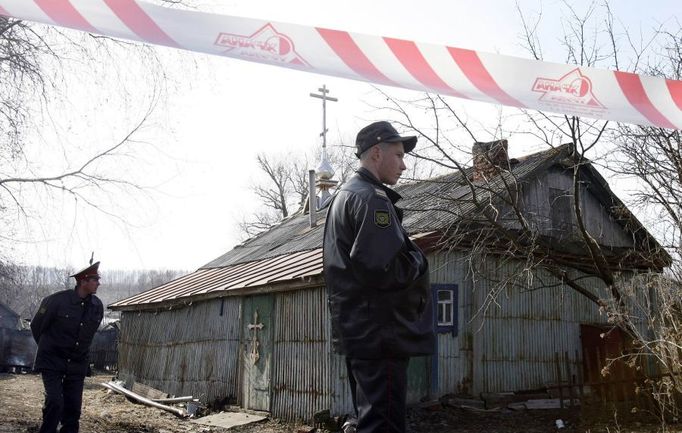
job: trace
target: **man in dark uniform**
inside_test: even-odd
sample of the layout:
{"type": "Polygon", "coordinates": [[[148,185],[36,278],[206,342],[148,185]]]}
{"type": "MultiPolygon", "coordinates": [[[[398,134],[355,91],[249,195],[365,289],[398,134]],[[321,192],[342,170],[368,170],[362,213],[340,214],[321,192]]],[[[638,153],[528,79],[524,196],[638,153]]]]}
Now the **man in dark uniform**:
{"type": "Polygon", "coordinates": [[[103,307],[101,302],[95,295],[99,285],[98,262],[71,276],[76,279],[75,290],[66,290],[50,295],[43,300],[31,324],[32,334],[38,345],[38,349],[34,369],[41,373],[45,391],[45,401],[43,409],[43,420],[39,433],[54,433],[61,422],[60,433],[78,433],[84,381],[89,365],[89,347],[103,317],[103,307]]]}
{"type": "Polygon", "coordinates": [[[402,211],[394,205],[401,196],[383,184],[395,185],[406,167],[403,161],[405,153],[412,151],[416,145],[417,137],[401,137],[389,122],[375,122],[362,129],[355,140],[361,168],[335,195],[327,215],[324,238],[324,271],[331,317],[333,347],[336,352],[345,355],[353,403],[358,418],[356,426],[344,426],[345,433],[357,427],[357,433],[404,433],[408,357],[434,354],[435,340],[427,261],[423,253],[409,238],[402,225],[402,211]]]}

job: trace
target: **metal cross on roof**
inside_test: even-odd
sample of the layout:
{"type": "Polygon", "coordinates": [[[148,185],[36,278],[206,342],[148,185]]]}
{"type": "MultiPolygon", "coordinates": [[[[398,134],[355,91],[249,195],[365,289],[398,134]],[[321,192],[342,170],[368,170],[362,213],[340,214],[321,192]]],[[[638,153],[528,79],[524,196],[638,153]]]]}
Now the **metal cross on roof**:
{"type": "Polygon", "coordinates": [[[264,327],[263,323],[258,323],[258,313],[257,308],[254,312],[254,319],[252,324],[248,324],[247,328],[251,331],[253,331],[251,346],[251,352],[248,354],[253,364],[256,364],[260,357],[258,347],[259,349],[259,343],[257,335],[258,331],[263,329],[264,327]]]}
{"type": "MultiPolygon", "coordinates": [[[[311,97],[322,99],[323,114],[322,119],[323,129],[320,135],[323,141],[322,145],[321,160],[316,172],[317,178],[317,185],[321,193],[318,201],[317,197],[313,193],[311,184],[310,201],[310,209],[316,210],[330,199],[331,195],[329,189],[335,186],[337,182],[331,180],[334,171],[328,159],[326,144],[326,134],[328,130],[326,126],[326,101],[338,102],[337,98],[328,96],[329,91],[324,84],[319,90],[321,94],[310,93],[311,97]]],[[[314,213],[310,211],[311,221],[314,213]]],[[[311,222],[311,226],[315,223],[311,222]]]]}
{"type": "Polygon", "coordinates": [[[327,150],[326,149],[326,134],[328,130],[326,126],[326,102],[329,101],[336,102],[339,100],[337,98],[328,96],[329,91],[326,87],[326,85],[321,86],[323,87],[317,89],[322,93],[320,94],[310,93],[311,97],[322,99],[323,114],[322,119],[323,129],[320,135],[323,140],[323,149],[327,150]]]}

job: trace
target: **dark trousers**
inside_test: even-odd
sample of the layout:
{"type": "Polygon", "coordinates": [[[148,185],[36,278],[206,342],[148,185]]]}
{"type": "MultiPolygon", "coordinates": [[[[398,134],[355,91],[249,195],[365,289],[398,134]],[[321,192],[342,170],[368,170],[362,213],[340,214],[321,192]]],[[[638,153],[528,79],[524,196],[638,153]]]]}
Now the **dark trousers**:
{"type": "Polygon", "coordinates": [[[406,395],[408,358],[366,359],[346,358],[349,381],[353,403],[358,419],[357,433],[405,433],[406,395]]]}
{"type": "Polygon", "coordinates": [[[79,420],[81,413],[82,395],[84,383],[84,376],[80,375],[76,375],[47,370],[43,370],[41,373],[45,391],[45,400],[43,408],[43,421],[39,433],[56,433],[58,425],[61,421],[60,433],[77,433],[79,430],[79,420]]]}

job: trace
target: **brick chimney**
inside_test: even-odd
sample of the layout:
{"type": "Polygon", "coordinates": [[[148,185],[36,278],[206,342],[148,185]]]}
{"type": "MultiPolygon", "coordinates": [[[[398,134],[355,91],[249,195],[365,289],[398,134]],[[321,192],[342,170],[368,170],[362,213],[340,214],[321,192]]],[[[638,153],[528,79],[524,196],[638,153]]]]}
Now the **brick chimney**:
{"type": "Polygon", "coordinates": [[[489,142],[475,142],[472,148],[473,158],[473,165],[474,167],[472,181],[489,180],[498,174],[503,170],[509,170],[508,143],[506,139],[489,142]]]}

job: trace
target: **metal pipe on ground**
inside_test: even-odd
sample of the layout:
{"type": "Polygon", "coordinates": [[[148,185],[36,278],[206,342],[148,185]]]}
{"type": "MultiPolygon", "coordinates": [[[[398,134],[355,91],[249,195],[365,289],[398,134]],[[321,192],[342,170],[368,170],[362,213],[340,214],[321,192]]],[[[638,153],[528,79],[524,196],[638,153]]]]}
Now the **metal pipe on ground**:
{"type": "Polygon", "coordinates": [[[177,403],[190,402],[190,401],[194,402],[198,402],[200,400],[191,396],[182,396],[180,397],[164,398],[154,399],[150,399],[153,401],[159,403],[177,403]]]}
{"type": "Polygon", "coordinates": [[[165,405],[162,404],[141,396],[114,383],[109,382],[107,383],[102,383],[101,385],[115,392],[122,394],[148,406],[155,407],[174,414],[179,417],[184,418],[188,417],[188,414],[186,410],[165,405]]]}

